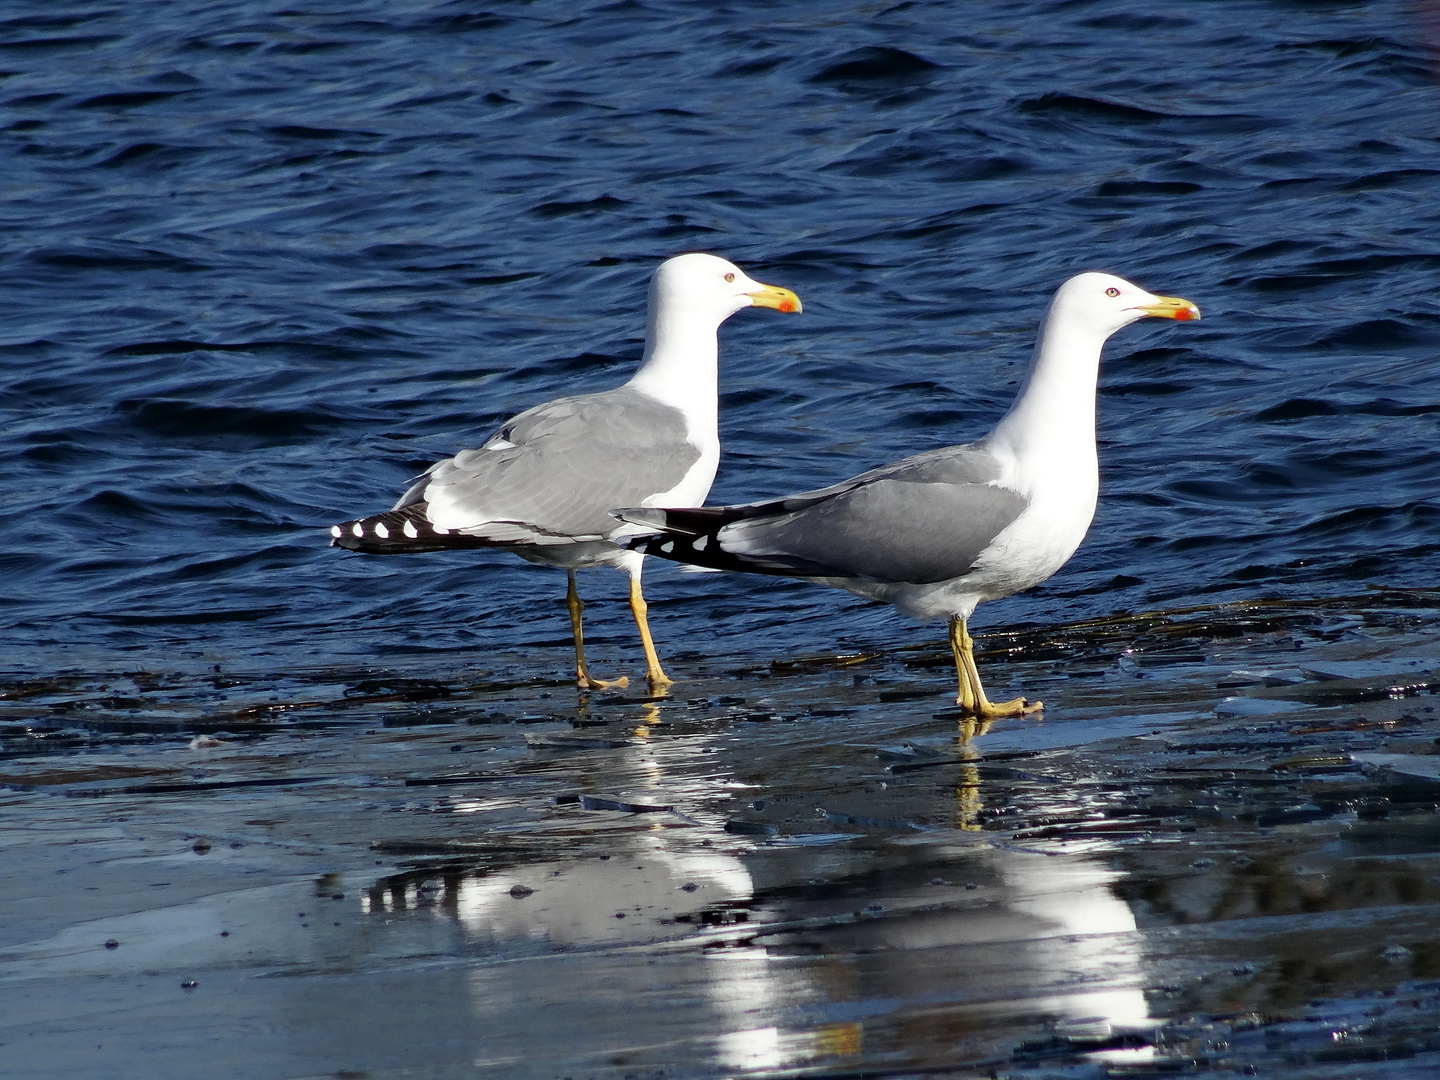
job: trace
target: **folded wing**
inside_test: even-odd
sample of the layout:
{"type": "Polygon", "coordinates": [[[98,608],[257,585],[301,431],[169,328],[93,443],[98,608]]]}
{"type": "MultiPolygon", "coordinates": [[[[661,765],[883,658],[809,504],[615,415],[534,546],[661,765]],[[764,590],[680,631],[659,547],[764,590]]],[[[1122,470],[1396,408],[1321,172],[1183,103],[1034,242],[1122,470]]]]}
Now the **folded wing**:
{"type": "Polygon", "coordinates": [[[852,578],[866,581],[922,584],[949,580],[966,575],[984,550],[1029,505],[1024,495],[999,483],[1000,464],[981,444],[932,451],[866,473],[829,488],[762,503],[728,507],[674,510],[628,509],[618,513],[623,520],[659,530],[657,534],[627,540],[630,547],[665,558],[716,568],[803,577],[852,578]]]}
{"type": "Polygon", "coordinates": [[[514,417],[482,446],[436,464],[397,502],[396,511],[424,502],[426,517],[435,528],[496,544],[562,544],[602,539],[618,527],[607,511],[611,506],[637,504],[678,485],[700,458],[700,449],[689,441],[682,413],[625,386],[605,393],[552,400],[514,417]]]}

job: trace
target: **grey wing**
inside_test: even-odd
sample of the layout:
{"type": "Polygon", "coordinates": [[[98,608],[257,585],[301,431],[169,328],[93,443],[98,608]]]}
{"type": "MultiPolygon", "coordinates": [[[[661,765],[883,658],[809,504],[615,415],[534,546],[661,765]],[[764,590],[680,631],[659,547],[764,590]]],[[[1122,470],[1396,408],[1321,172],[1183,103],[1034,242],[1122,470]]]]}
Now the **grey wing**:
{"type": "Polygon", "coordinates": [[[775,513],[802,509],[872,482],[888,479],[916,483],[963,484],[985,484],[999,479],[1001,474],[999,463],[982,442],[935,449],[878,467],[830,486],[776,499],[734,505],[729,509],[742,510],[754,509],[775,513]]]}
{"type": "Polygon", "coordinates": [[[1001,476],[1000,463],[983,441],[948,447],[925,452],[867,471],[836,487],[840,488],[885,479],[890,479],[914,483],[959,484],[988,484],[999,480],[1001,476]]]}
{"type": "Polygon", "coordinates": [[[871,471],[834,488],[786,499],[781,513],[736,520],[718,531],[717,540],[727,553],[778,562],[791,561],[804,576],[848,576],[876,582],[934,583],[964,576],[999,533],[1016,520],[1029,504],[1021,493],[989,482],[999,475],[998,463],[980,446],[972,445],[931,452],[871,471]]]}
{"type": "Polygon", "coordinates": [[[478,449],[465,451],[436,465],[403,496],[397,507],[426,500],[429,518],[436,526],[504,543],[561,543],[605,537],[620,525],[607,511],[613,506],[636,505],[677,485],[700,458],[699,448],[687,441],[684,414],[627,387],[598,394],[557,399],[517,415],[478,449]]]}

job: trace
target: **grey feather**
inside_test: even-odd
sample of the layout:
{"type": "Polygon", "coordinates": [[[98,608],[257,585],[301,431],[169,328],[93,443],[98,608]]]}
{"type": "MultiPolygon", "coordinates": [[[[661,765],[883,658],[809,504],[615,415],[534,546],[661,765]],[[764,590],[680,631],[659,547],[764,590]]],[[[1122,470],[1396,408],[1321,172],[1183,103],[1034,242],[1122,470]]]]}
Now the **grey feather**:
{"type": "Polygon", "coordinates": [[[754,510],[769,513],[801,509],[868,483],[883,479],[893,479],[917,483],[983,484],[998,480],[1000,476],[999,463],[981,442],[935,449],[881,466],[830,486],[781,498],[734,505],[727,509],[738,511],[754,510]]]}
{"type": "Polygon", "coordinates": [[[720,530],[717,538],[725,550],[745,557],[792,561],[807,576],[816,576],[814,567],[830,568],[823,576],[852,577],[878,582],[923,584],[955,579],[969,572],[980,555],[1007,526],[1017,519],[1029,502],[1012,489],[979,483],[926,482],[904,477],[885,477],[862,482],[792,512],[737,521],[720,530]]]}
{"type": "Polygon", "coordinates": [[[700,448],[689,442],[683,413],[625,386],[601,393],[553,400],[515,416],[482,446],[436,464],[402,498],[396,509],[423,500],[443,509],[447,521],[458,512],[461,527],[467,534],[501,542],[564,543],[607,536],[619,525],[606,511],[614,506],[636,505],[677,485],[700,458],[700,448]]]}
{"type": "Polygon", "coordinates": [[[1000,480],[1000,463],[982,442],[947,447],[925,452],[869,471],[854,478],[852,482],[866,482],[878,479],[893,479],[917,483],[956,484],[986,484],[1000,480]]]}
{"type": "Polygon", "coordinates": [[[731,506],[678,509],[624,509],[614,512],[623,520],[658,530],[658,534],[627,541],[627,545],[651,554],[717,568],[804,577],[847,578],[884,583],[926,584],[957,579],[970,571],[981,554],[1029,506],[1025,495],[999,484],[1000,464],[983,442],[931,451],[874,469],[832,486],[779,499],[731,506]]]}

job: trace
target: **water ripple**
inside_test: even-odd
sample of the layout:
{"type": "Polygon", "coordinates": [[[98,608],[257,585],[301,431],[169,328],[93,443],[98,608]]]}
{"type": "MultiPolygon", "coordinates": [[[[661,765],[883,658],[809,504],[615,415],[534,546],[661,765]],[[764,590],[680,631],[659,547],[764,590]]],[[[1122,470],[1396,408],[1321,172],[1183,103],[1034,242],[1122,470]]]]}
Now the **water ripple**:
{"type": "MultiPolygon", "coordinates": [[[[721,500],[792,491],[985,430],[1013,395],[1050,290],[1077,269],[1108,268],[1202,305],[1203,324],[1127,329],[1109,348],[1100,391],[1103,501],[1091,537],[1063,574],[1032,595],[988,606],[987,619],[1044,622],[1198,598],[1350,594],[1357,585],[1431,585],[1439,537],[1436,391],[1440,78],[1421,25],[1406,6],[1312,7],[1228,0],[1155,17],[1113,1],[968,5],[963,21],[937,0],[880,9],[866,3],[778,8],[583,3],[555,12],[505,2],[477,12],[439,1],[298,11],[260,0],[102,7],[60,0],[0,19],[0,147],[8,164],[0,263],[8,290],[0,330],[5,595],[19,658],[31,641],[43,666],[56,648],[280,655],[472,647],[495,636],[538,647],[537,670],[564,644],[554,578],[498,555],[386,561],[344,558],[324,546],[329,522],[388,504],[407,477],[537,399],[620,382],[639,356],[645,278],[659,259],[685,249],[715,249],[805,296],[802,321],[739,316],[723,330],[721,500]]],[[[752,579],[672,575],[657,568],[651,592],[662,641],[706,640],[712,652],[809,651],[836,635],[933,637],[825,590],[752,579]]],[[[629,640],[623,607],[596,578],[595,640],[629,640]]]]}

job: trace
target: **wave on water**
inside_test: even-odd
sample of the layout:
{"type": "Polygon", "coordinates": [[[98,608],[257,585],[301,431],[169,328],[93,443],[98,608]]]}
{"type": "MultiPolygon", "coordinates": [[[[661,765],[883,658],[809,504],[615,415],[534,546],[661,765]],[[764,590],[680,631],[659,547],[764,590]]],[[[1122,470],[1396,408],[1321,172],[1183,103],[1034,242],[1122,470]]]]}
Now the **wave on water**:
{"type": "MultiPolygon", "coordinates": [[[[807,313],[792,325],[738,316],[722,332],[722,469],[712,498],[728,502],[796,491],[987,430],[1013,396],[1050,291],[1073,271],[1101,267],[1201,304],[1203,324],[1129,329],[1111,342],[1101,379],[1102,501],[1091,535],[1067,568],[1035,592],[981,608],[981,623],[1061,622],[1184,602],[1350,595],[1357,587],[1428,585],[1440,536],[1434,480],[1440,469],[1435,382],[1440,155],[1434,136],[1440,85],[1423,11],[1292,7],[1228,0],[1159,19],[1110,2],[970,6],[962,23],[945,4],[776,10],[761,25],[741,9],[708,8],[673,17],[642,4],[464,13],[447,4],[280,12],[263,3],[94,6],[64,1],[0,21],[0,138],[10,169],[0,339],[3,588],[18,665],[43,665],[60,648],[92,655],[385,656],[406,643],[460,651],[498,640],[535,650],[537,672],[564,656],[563,583],[499,554],[378,561],[327,549],[330,523],[388,506],[412,474],[538,400],[620,383],[639,357],[646,278],[659,260],[684,249],[712,249],[802,293],[807,313]]],[[[747,578],[675,576],[656,570],[649,590],[662,643],[704,639],[713,653],[805,652],[836,634],[927,641],[935,635],[824,589],[747,578]]],[[[616,580],[587,574],[597,649],[630,641],[616,580]]]]}

